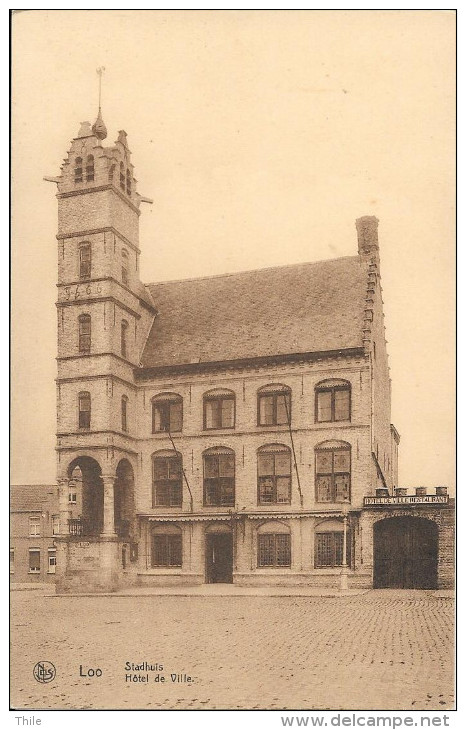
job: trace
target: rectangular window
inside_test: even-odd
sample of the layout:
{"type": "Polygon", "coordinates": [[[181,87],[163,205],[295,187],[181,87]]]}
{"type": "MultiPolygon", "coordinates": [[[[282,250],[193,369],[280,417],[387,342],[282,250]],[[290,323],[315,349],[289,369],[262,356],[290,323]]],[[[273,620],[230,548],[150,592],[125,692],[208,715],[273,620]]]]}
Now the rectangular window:
{"type": "Polygon", "coordinates": [[[60,534],[60,530],[59,515],[52,515],[52,535],[56,535],[60,534]]]}
{"type": "Polygon", "coordinates": [[[267,452],[259,453],[258,458],[258,500],[259,504],[287,504],[291,503],[291,456],[289,451],[285,451],[275,453],[267,452]]]}
{"type": "Polygon", "coordinates": [[[15,567],[15,555],[14,548],[10,549],[10,572],[11,574],[14,573],[15,567]]]}
{"type": "Polygon", "coordinates": [[[51,548],[49,549],[48,550],[48,573],[55,573],[56,571],[56,550],[51,548]]]}
{"type": "Polygon", "coordinates": [[[204,455],[204,506],[234,506],[235,500],[235,458],[233,453],[231,454],[208,454],[204,455]]]}
{"type": "Polygon", "coordinates": [[[230,428],[234,428],[235,424],[235,400],[234,396],[222,396],[213,398],[205,398],[204,403],[204,429],[208,430],[213,429],[230,428]]]}
{"type": "Polygon", "coordinates": [[[30,516],[29,519],[29,535],[32,536],[40,536],[40,517],[38,516],[30,516]]]}
{"type": "Polygon", "coordinates": [[[40,573],[40,549],[36,548],[29,548],[29,573],[40,573]]]}
{"type": "Polygon", "coordinates": [[[278,533],[276,534],[263,534],[258,536],[258,567],[289,567],[291,564],[291,535],[278,533]]]}
{"type": "Polygon", "coordinates": [[[174,535],[169,534],[165,535],[153,535],[152,564],[153,567],[182,567],[182,539],[181,535],[174,535]]]}
{"type": "Polygon", "coordinates": [[[80,279],[89,279],[91,276],[91,248],[90,244],[86,244],[79,247],[79,275],[80,279]]]}
{"type": "Polygon", "coordinates": [[[153,461],[153,506],[182,506],[182,464],[181,457],[175,455],[168,457],[155,457],[153,461]]]}
{"type": "Polygon", "coordinates": [[[174,433],[182,430],[182,399],[175,401],[162,400],[153,402],[152,415],[152,433],[162,431],[174,433]]]}
{"type": "Polygon", "coordinates": [[[333,387],[323,388],[316,390],[316,422],[331,422],[346,421],[350,420],[350,390],[349,386],[335,386],[333,387]]]}
{"type": "Polygon", "coordinates": [[[332,449],[316,451],[315,457],[316,459],[316,502],[350,502],[351,453],[349,448],[343,448],[341,449],[332,449]]]}
{"type": "Polygon", "coordinates": [[[91,415],[91,402],[90,393],[86,392],[79,395],[79,429],[90,429],[91,415]]]}
{"type": "Polygon", "coordinates": [[[122,431],[126,431],[128,430],[127,425],[127,410],[128,400],[124,395],[121,400],[121,425],[122,431]]]}
{"type": "Polygon", "coordinates": [[[91,317],[88,315],[81,315],[78,322],[79,332],[79,352],[86,354],[90,353],[91,347],[91,317]]]}
{"type": "Polygon", "coordinates": [[[258,425],[264,426],[279,425],[285,425],[291,422],[291,395],[288,391],[284,393],[269,393],[259,394],[258,399],[258,425]]]}
{"type": "MultiPolygon", "coordinates": [[[[315,537],[315,567],[339,567],[343,565],[343,531],[339,532],[331,532],[317,533],[315,537]]],[[[351,560],[351,545],[350,534],[347,532],[347,565],[350,566],[351,560]]]]}

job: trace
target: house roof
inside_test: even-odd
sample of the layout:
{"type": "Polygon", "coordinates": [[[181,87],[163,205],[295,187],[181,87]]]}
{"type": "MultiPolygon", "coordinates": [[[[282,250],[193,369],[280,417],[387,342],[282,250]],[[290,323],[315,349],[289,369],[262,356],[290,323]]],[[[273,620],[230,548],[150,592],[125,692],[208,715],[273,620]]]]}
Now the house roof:
{"type": "Polygon", "coordinates": [[[215,362],[290,354],[318,352],[361,347],[364,307],[367,283],[367,267],[358,255],[330,260],[203,278],[156,283],[147,285],[158,312],[149,335],[142,357],[142,367],[159,367],[192,363],[215,362]]]}
{"type": "Polygon", "coordinates": [[[56,492],[57,488],[56,485],[10,485],[10,512],[24,512],[41,511],[46,503],[54,499],[58,502],[58,498],[56,492]]]}

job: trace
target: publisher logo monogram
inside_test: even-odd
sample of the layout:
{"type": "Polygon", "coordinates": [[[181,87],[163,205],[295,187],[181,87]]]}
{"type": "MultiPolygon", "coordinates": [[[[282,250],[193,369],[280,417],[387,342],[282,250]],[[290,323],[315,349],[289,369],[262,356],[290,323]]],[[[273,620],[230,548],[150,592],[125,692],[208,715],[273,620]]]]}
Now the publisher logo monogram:
{"type": "Polygon", "coordinates": [[[33,673],[34,677],[38,682],[42,683],[46,683],[50,682],[54,679],[56,675],[56,671],[55,666],[50,662],[46,661],[42,661],[37,663],[34,667],[33,673]]]}

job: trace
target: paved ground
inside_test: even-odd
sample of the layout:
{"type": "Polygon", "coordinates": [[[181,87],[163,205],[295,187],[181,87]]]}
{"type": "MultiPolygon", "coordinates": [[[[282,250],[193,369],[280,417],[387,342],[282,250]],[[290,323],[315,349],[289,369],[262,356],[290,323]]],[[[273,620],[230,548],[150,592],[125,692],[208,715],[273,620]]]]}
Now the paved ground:
{"type": "Polygon", "coordinates": [[[345,709],[440,710],[453,709],[453,600],[445,595],[418,591],[377,591],[341,596],[283,596],[151,595],[100,597],[56,597],[40,591],[19,590],[12,593],[11,633],[12,637],[12,704],[14,708],[135,709],[345,709]],[[58,671],[54,681],[40,684],[33,677],[33,666],[44,659],[53,663],[58,671]],[[125,662],[145,662],[164,666],[150,672],[125,670],[125,662]],[[126,675],[148,676],[149,683],[125,681],[126,675]],[[101,668],[102,677],[79,676],[90,668],[101,668]],[[166,678],[164,683],[154,681],[157,676],[166,678]],[[192,677],[192,683],[177,680],[192,677]]]}

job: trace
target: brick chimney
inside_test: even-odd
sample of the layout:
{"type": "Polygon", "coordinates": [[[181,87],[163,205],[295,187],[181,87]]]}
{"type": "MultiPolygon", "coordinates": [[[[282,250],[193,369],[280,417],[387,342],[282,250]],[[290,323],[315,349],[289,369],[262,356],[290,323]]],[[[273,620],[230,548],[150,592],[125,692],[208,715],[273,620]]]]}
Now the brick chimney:
{"type": "Polygon", "coordinates": [[[364,256],[377,255],[379,250],[378,237],[378,219],[374,216],[364,216],[356,220],[356,226],[358,238],[358,251],[359,255],[364,256]]]}

